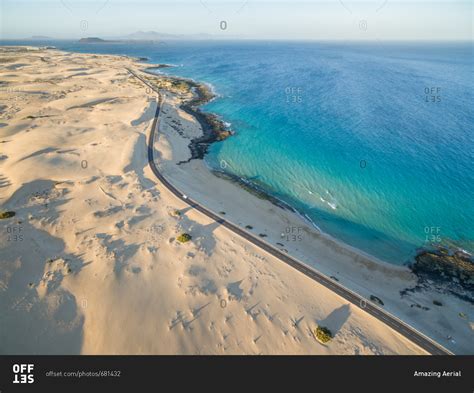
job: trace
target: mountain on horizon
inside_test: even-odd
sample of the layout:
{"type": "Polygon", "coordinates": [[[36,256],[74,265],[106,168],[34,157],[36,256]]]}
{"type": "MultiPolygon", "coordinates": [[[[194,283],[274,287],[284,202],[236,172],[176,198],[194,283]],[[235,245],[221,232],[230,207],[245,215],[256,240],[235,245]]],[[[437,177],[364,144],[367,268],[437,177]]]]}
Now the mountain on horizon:
{"type": "Polygon", "coordinates": [[[29,38],[31,40],[51,40],[54,38],[47,36],[38,35],[34,35],[29,38]]]}
{"type": "Polygon", "coordinates": [[[110,38],[133,41],[158,41],[169,40],[192,39],[208,39],[214,37],[209,34],[194,34],[190,35],[176,34],[163,33],[154,31],[138,31],[127,35],[111,37],[110,38]]]}

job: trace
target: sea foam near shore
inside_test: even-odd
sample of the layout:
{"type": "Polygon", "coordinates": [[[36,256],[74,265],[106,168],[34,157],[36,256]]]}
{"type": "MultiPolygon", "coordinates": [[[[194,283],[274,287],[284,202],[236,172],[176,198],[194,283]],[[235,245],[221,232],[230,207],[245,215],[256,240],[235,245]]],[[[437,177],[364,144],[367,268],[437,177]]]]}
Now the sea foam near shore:
{"type": "Polygon", "coordinates": [[[184,65],[161,70],[165,74],[177,75],[213,85],[220,96],[205,105],[203,111],[215,113],[225,122],[231,123],[236,134],[222,143],[214,144],[205,159],[216,170],[223,159],[228,163],[227,172],[255,183],[265,191],[284,201],[309,217],[325,232],[386,261],[402,264],[412,259],[417,249],[428,244],[426,228],[438,228],[436,236],[440,243],[474,251],[474,230],[469,220],[474,214],[470,186],[474,181],[470,168],[474,142],[469,131],[474,119],[471,103],[473,87],[471,44],[441,44],[429,43],[376,45],[366,44],[345,45],[332,43],[195,42],[156,47],[143,44],[85,45],[76,43],[61,42],[53,44],[62,49],[87,52],[123,54],[148,57],[152,62],[184,65]],[[425,90],[438,89],[440,98],[433,103],[425,90]]]}

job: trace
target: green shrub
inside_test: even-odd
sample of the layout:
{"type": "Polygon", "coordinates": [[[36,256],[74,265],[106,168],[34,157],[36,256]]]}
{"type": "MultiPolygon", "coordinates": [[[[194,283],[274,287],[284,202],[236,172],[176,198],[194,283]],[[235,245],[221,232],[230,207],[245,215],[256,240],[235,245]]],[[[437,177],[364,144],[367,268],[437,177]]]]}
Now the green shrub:
{"type": "Polygon", "coordinates": [[[191,240],[192,238],[192,236],[186,233],[183,233],[177,237],[177,240],[182,243],[185,243],[191,240]]]}
{"type": "Polygon", "coordinates": [[[333,337],[332,333],[328,328],[320,326],[318,326],[315,331],[316,338],[320,341],[320,342],[325,343],[329,342],[333,337]]]}
{"type": "Polygon", "coordinates": [[[4,212],[0,212],[0,219],[5,219],[10,218],[16,215],[16,213],[12,211],[2,211],[4,212]]]}

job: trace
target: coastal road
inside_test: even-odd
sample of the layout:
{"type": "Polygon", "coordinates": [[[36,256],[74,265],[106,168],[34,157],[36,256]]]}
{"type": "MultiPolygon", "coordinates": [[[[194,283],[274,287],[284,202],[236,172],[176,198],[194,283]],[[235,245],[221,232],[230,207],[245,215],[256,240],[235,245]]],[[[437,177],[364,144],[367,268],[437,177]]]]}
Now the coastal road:
{"type": "Polygon", "coordinates": [[[220,224],[241,237],[304,274],[337,294],[357,307],[358,307],[387,325],[428,352],[433,355],[452,355],[452,353],[434,341],[396,317],[332,279],[301,262],[270,244],[255,236],[251,233],[232,223],[191,199],[180,191],[168,181],[158,169],[154,160],[154,144],[156,133],[158,132],[159,118],[160,113],[163,102],[163,96],[160,91],[143,78],[130,69],[127,69],[129,73],[138,79],[157,94],[158,98],[158,104],[148,139],[148,162],[151,170],[156,177],[171,193],[194,209],[220,224]]]}

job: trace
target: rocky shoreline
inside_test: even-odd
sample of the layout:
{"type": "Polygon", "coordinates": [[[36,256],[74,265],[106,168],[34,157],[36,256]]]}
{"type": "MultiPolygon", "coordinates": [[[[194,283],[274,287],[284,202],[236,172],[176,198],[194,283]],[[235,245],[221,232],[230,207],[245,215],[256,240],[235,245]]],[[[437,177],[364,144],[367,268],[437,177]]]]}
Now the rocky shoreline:
{"type": "MultiPolygon", "coordinates": [[[[213,100],[216,96],[209,87],[193,80],[182,78],[176,76],[158,75],[149,70],[156,69],[173,67],[167,64],[159,64],[145,69],[144,72],[154,77],[152,83],[162,82],[156,87],[166,89],[182,96],[182,102],[179,108],[197,120],[200,125],[203,132],[201,136],[192,139],[188,145],[191,155],[189,159],[177,162],[177,165],[187,163],[194,159],[203,159],[207,153],[208,148],[211,144],[225,139],[234,134],[217,115],[207,112],[203,112],[200,107],[213,100]]],[[[279,208],[299,214],[294,208],[260,188],[256,184],[248,182],[237,176],[226,172],[211,169],[210,171],[217,177],[219,177],[238,185],[243,189],[261,199],[267,200],[279,208]]]]}
{"type": "Polygon", "coordinates": [[[203,159],[207,153],[209,145],[215,142],[221,141],[227,138],[233,134],[233,132],[227,128],[222,120],[217,115],[210,113],[201,111],[200,107],[215,98],[215,95],[205,85],[197,83],[193,81],[185,81],[189,84],[196,95],[193,99],[181,105],[181,109],[196,119],[200,123],[203,133],[203,135],[197,138],[192,139],[189,146],[191,153],[191,157],[187,162],[193,159],[203,159]]]}
{"type": "MultiPolygon", "coordinates": [[[[159,80],[170,82],[165,86],[161,85],[156,87],[164,88],[183,94],[188,94],[192,97],[184,99],[179,108],[197,120],[201,127],[203,134],[200,136],[191,140],[188,146],[192,155],[188,160],[179,161],[177,165],[187,163],[194,159],[203,159],[207,153],[208,148],[211,144],[225,139],[234,134],[234,132],[226,127],[223,121],[216,114],[201,111],[200,107],[213,100],[216,96],[209,87],[193,80],[182,78],[176,76],[158,75],[149,70],[154,69],[167,68],[173,66],[166,64],[162,64],[147,68],[143,71],[159,80]]],[[[260,188],[255,184],[227,172],[211,169],[210,171],[216,176],[224,179],[238,185],[243,189],[261,199],[267,200],[281,209],[288,210],[300,215],[294,208],[260,188]]]]}
{"type": "MultiPolygon", "coordinates": [[[[280,250],[299,257],[310,266],[318,269],[355,291],[365,288],[364,296],[374,304],[387,308],[409,324],[416,324],[418,328],[438,340],[444,340],[448,334],[456,336],[457,345],[470,348],[469,338],[472,334],[464,319],[457,317],[459,310],[463,311],[468,304],[447,292],[445,296],[440,296],[440,292],[432,290],[426,282],[426,289],[414,288],[412,296],[409,290],[417,285],[417,279],[410,271],[408,266],[392,266],[343,243],[319,230],[320,235],[316,235],[302,219],[302,215],[292,209],[274,207],[280,201],[268,198],[265,187],[261,187],[257,176],[246,180],[227,172],[225,163],[221,163],[222,167],[207,167],[205,160],[191,161],[192,165],[175,165],[182,160],[188,160],[190,140],[201,136],[203,131],[196,121],[183,113],[182,105],[198,105],[201,95],[191,89],[189,84],[178,78],[155,74],[152,78],[154,84],[163,86],[167,104],[164,108],[168,126],[161,129],[165,137],[157,140],[157,150],[166,152],[161,165],[163,173],[172,177],[185,195],[198,195],[202,204],[240,225],[266,241],[279,247],[280,250]],[[304,236],[301,242],[294,243],[281,238],[282,232],[291,227],[300,227],[309,236],[304,236]],[[437,324],[440,318],[451,321],[449,327],[440,330],[437,324]],[[400,298],[400,292],[406,289],[408,299],[400,298]],[[187,119],[185,124],[179,124],[179,118],[187,119]],[[425,312],[430,304],[434,305],[429,313],[425,312]],[[436,306],[435,301],[440,301],[444,307],[436,306]]],[[[209,95],[202,103],[208,102],[215,96],[208,90],[209,95]]],[[[448,341],[450,350],[455,345],[448,341]]]]}
{"type": "MultiPolygon", "coordinates": [[[[460,250],[452,250],[442,247],[435,249],[421,249],[415,257],[415,261],[408,266],[418,279],[416,287],[404,289],[400,292],[402,296],[408,293],[425,289],[434,289],[440,292],[447,292],[474,305],[474,261],[472,256],[460,250]]],[[[198,121],[204,134],[191,140],[189,144],[191,155],[189,159],[178,162],[178,165],[189,162],[194,159],[203,159],[212,143],[224,140],[233,134],[219,117],[212,113],[204,112],[199,108],[217,97],[207,85],[176,76],[160,75],[163,79],[168,82],[182,94],[188,95],[179,107],[198,121]]],[[[260,188],[256,184],[248,182],[237,176],[223,171],[210,169],[214,175],[236,184],[258,198],[267,200],[277,207],[299,214],[294,208],[260,188]]],[[[149,69],[167,68],[173,66],[166,64],[146,68],[145,72],[159,78],[157,74],[150,72],[149,69]]]]}
{"type": "Polygon", "coordinates": [[[406,289],[400,293],[403,295],[409,292],[425,289],[434,289],[443,293],[450,293],[459,298],[474,305],[474,260],[472,256],[465,252],[460,250],[450,250],[443,247],[439,247],[433,250],[420,250],[415,258],[415,262],[409,266],[412,272],[416,275],[418,280],[417,284],[414,288],[406,289]]]}
{"type": "MultiPolygon", "coordinates": [[[[212,143],[224,140],[233,134],[219,117],[212,113],[202,111],[200,107],[215,98],[216,96],[206,85],[187,79],[174,76],[162,75],[162,79],[169,82],[172,91],[177,92],[184,95],[188,95],[180,106],[180,109],[196,119],[200,124],[203,134],[200,136],[191,140],[189,146],[191,157],[187,160],[179,162],[178,164],[186,163],[194,159],[203,159],[208,152],[208,148],[212,143]]],[[[160,76],[150,71],[152,69],[172,67],[166,64],[147,68],[144,72],[159,78],[160,76]]]]}

